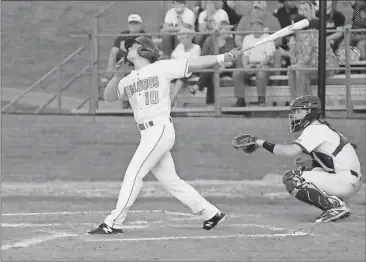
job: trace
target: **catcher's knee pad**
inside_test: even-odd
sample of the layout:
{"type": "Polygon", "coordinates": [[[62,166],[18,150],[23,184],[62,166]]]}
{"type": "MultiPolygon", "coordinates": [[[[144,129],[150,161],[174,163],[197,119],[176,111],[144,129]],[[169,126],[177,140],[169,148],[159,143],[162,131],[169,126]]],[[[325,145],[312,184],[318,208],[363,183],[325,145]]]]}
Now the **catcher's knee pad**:
{"type": "Polygon", "coordinates": [[[335,207],[339,207],[342,203],[340,199],[336,197],[328,195],[311,182],[306,182],[304,178],[301,177],[303,171],[297,170],[291,170],[285,174],[283,178],[283,182],[285,185],[288,192],[297,199],[308,204],[315,206],[324,211],[335,207]]]}
{"type": "Polygon", "coordinates": [[[287,191],[292,195],[294,194],[292,192],[298,187],[305,181],[301,176],[302,175],[302,171],[295,169],[296,170],[291,170],[285,173],[285,174],[283,177],[282,181],[285,186],[287,191]]]}

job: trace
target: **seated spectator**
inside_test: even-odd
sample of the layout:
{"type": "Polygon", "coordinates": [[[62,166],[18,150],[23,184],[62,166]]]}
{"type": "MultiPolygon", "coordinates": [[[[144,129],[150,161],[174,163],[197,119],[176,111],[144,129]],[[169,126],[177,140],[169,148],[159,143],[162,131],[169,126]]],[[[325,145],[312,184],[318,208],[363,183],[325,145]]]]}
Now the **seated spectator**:
{"type": "MultiPolygon", "coordinates": [[[[204,9],[199,15],[198,20],[198,24],[199,32],[214,32],[219,26],[222,21],[227,21],[230,25],[228,15],[222,8],[223,4],[222,1],[202,1],[202,8],[204,9]]],[[[209,35],[197,35],[196,42],[198,44],[201,46],[205,40],[208,36],[209,35]]]]}
{"type": "MultiPolygon", "coordinates": [[[[358,0],[356,1],[350,1],[351,5],[354,10],[352,20],[352,29],[362,29],[366,30],[366,0],[358,0]]],[[[361,55],[360,59],[362,60],[366,60],[366,33],[364,32],[352,32],[351,34],[350,45],[356,47],[361,51],[361,55]]],[[[342,45],[344,46],[344,42],[342,45]]]]}
{"type": "MultiPolygon", "coordinates": [[[[178,38],[180,42],[174,50],[171,55],[171,59],[187,59],[192,57],[196,57],[200,56],[201,52],[201,47],[198,45],[193,43],[193,35],[178,35],[178,38]]],[[[187,82],[187,78],[182,78],[184,79],[178,79],[172,82],[172,88],[171,101],[173,107],[178,94],[181,89],[187,82]]],[[[178,32],[183,33],[189,33],[194,32],[193,30],[185,28],[183,28],[178,32]]],[[[198,74],[192,74],[191,77],[193,77],[197,75],[198,74]]]]}
{"type": "Polygon", "coordinates": [[[248,10],[251,10],[252,8],[253,3],[250,1],[233,1],[227,0],[227,5],[234,10],[237,15],[240,16],[239,23],[240,21],[240,20],[243,16],[248,14],[248,10]]]}
{"type": "MultiPolygon", "coordinates": [[[[267,31],[272,31],[272,32],[280,30],[281,28],[279,21],[272,14],[267,8],[267,1],[252,1],[252,7],[247,15],[244,15],[240,21],[236,31],[250,31],[250,22],[253,17],[259,17],[264,23],[264,30],[267,31]]],[[[276,47],[276,51],[274,54],[274,68],[282,68],[282,59],[281,54],[278,48],[282,45],[282,39],[280,38],[275,40],[276,47]]],[[[243,43],[243,39],[246,34],[235,34],[235,40],[236,46],[241,47],[242,43],[243,43]]],[[[275,74],[279,74],[281,72],[275,72],[275,74]]]]}
{"type": "Polygon", "coordinates": [[[230,1],[224,0],[222,9],[228,14],[230,24],[232,25],[235,30],[242,16],[237,13],[235,7],[235,3],[234,1],[230,1]]]}
{"type": "MultiPolygon", "coordinates": [[[[112,70],[113,71],[115,67],[115,65],[123,56],[127,61],[127,51],[124,47],[124,43],[128,36],[118,36],[115,40],[112,48],[111,48],[108,60],[108,64],[107,71],[108,71],[107,76],[108,79],[112,78],[113,74],[112,70]]],[[[122,33],[120,34],[129,34],[146,33],[143,28],[143,24],[141,16],[137,14],[131,14],[128,18],[128,30],[120,32],[122,33]]],[[[139,36],[130,36],[133,38],[137,38],[139,36]]]]}
{"type": "MultiPolygon", "coordinates": [[[[236,71],[233,73],[234,91],[235,96],[238,98],[236,106],[241,107],[246,106],[245,99],[245,88],[244,83],[248,81],[251,77],[256,76],[256,82],[258,98],[258,105],[265,105],[265,101],[266,89],[270,72],[263,70],[255,72],[253,71],[236,71]]],[[[259,69],[263,69],[273,67],[273,56],[276,48],[274,41],[272,41],[256,47],[245,52],[242,57],[242,63],[242,67],[246,69],[256,68],[259,69]]],[[[257,31],[258,33],[249,34],[244,37],[242,47],[245,48],[250,46],[268,36],[270,34],[263,33],[264,23],[262,19],[253,17],[251,21],[251,31],[257,31]]],[[[241,66],[237,66],[238,69],[241,66]]]]}
{"type": "MultiPolygon", "coordinates": [[[[214,72],[205,72],[200,74],[200,77],[197,84],[191,87],[190,88],[191,93],[195,94],[197,90],[202,91],[207,87],[206,102],[207,105],[214,105],[214,96],[215,92],[214,87],[214,72]]],[[[231,31],[232,27],[228,21],[224,20],[220,23],[219,29],[220,33],[218,40],[219,54],[222,54],[230,51],[235,48],[235,44],[231,34],[226,32],[231,31]]],[[[207,37],[202,47],[201,54],[202,56],[207,55],[215,55],[215,51],[214,47],[216,39],[214,35],[207,37]]],[[[231,62],[227,62],[220,65],[218,65],[222,68],[233,68],[234,64],[231,62]]],[[[222,72],[219,76],[231,76],[231,72],[222,72]]]]}
{"type": "Polygon", "coordinates": [[[200,1],[196,1],[194,6],[191,7],[191,9],[194,13],[196,18],[195,21],[194,30],[198,32],[199,30],[199,25],[198,20],[199,14],[203,11],[205,10],[202,7],[202,2],[199,0],[200,1]]]}
{"type": "MultiPolygon", "coordinates": [[[[250,31],[250,23],[253,17],[260,17],[264,23],[264,30],[269,31],[277,31],[281,29],[280,23],[267,9],[267,1],[254,1],[245,3],[248,9],[247,13],[243,15],[235,31],[250,31]],[[251,7],[249,6],[251,3],[251,7]]],[[[236,46],[241,47],[244,38],[246,34],[235,34],[235,40],[236,46]]],[[[280,45],[282,41],[281,39],[276,40],[276,46],[280,45]]]]}
{"type": "Polygon", "coordinates": [[[273,14],[278,20],[280,24],[281,28],[284,28],[291,25],[293,19],[298,13],[298,9],[295,4],[295,1],[291,0],[281,0],[283,1],[279,1],[282,5],[283,6],[279,8],[274,11],[273,14]]]}
{"type": "MultiPolygon", "coordinates": [[[[183,27],[193,29],[195,22],[195,15],[193,11],[186,7],[186,1],[173,1],[174,7],[167,11],[164,21],[162,32],[179,32],[183,27]]],[[[173,35],[167,35],[163,36],[162,43],[162,47],[163,55],[170,57],[171,53],[174,49],[178,43],[177,37],[173,35]]]]}
{"type": "MultiPolygon", "coordinates": [[[[318,54],[319,50],[318,39],[318,31],[309,31],[310,27],[303,29],[306,31],[300,32],[296,32],[289,42],[290,51],[288,53],[291,60],[291,65],[288,69],[288,81],[292,100],[299,96],[308,95],[312,95],[311,85],[310,87],[311,79],[317,78],[318,70],[308,71],[301,70],[297,71],[295,70],[299,68],[311,68],[318,69],[318,54]]],[[[326,68],[332,68],[339,67],[339,63],[328,41],[326,42],[326,68]]],[[[326,75],[328,77],[336,73],[335,69],[327,69],[326,75]]],[[[294,23],[306,18],[302,15],[297,15],[294,20],[294,23]]]]}
{"type": "MultiPolygon", "coordinates": [[[[113,45],[110,51],[109,55],[106,76],[101,79],[103,87],[105,87],[113,76],[113,71],[117,62],[123,57],[127,60],[127,52],[124,47],[124,43],[128,36],[118,36],[115,40],[113,45]]],[[[141,16],[137,14],[130,14],[128,18],[128,30],[120,32],[123,34],[127,34],[146,33],[143,28],[143,22],[141,16]]],[[[122,108],[128,108],[130,107],[127,97],[122,104],[122,108]]],[[[136,38],[139,36],[130,36],[136,38]]],[[[132,64],[131,67],[132,70],[132,64]]]]}
{"type": "Polygon", "coordinates": [[[316,19],[316,7],[315,2],[309,1],[301,1],[299,5],[298,12],[299,14],[304,16],[307,19],[311,21],[315,19],[316,19]]]}
{"type": "MultiPolygon", "coordinates": [[[[336,7],[337,1],[328,0],[326,1],[327,15],[326,20],[327,18],[326,25],[327,29],[332,30],[343,30],[339,32],[327,32],[327,39],[329,42],[334,52],[338,49],[339,45],[342,41],[344,36],[344,32],[343,32],[345,24],[345,17],[342,12],[336,9],[336,7]]],[[[319,17],[319,12],[316,12],[316,15],[318,19],[319,17]]]]}
{"type": "MultiPolygon", "coordinates": [[[[277,19],[280,24],[281,28],[284,28],[291,25],[294,18],[298,13],[298,9],[295,4],[293,0],[286,0],[282,1],[278,1],[283,4],[283,6],[273,12],[273,14],[277,19]]],[[[288,42],[289,38],[286,38],[286,37],[282,39],[281,48],[288,50],[288,42]]]]}

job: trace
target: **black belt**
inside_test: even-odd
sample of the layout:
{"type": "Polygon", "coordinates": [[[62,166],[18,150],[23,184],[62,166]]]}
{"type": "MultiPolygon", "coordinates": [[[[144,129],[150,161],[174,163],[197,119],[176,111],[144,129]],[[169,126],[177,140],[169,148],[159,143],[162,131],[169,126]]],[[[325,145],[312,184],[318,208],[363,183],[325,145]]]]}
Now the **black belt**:
{"type": "MultiPolygon", "coordinates": [[[[147,122],[138,124],[138,129],[141,130],[141,131],[153,126],[154,126],[154,122],[152,121],[147,122]]],[[[169,119],[172,124],[172,120],[170,117],[169,119]]]]}
{"type": "Polygon", "coordinates": [[[360,178],[360,175],[356,172],[352,170],[350,170],[351,174],[356,177],[359,178],[360,178]]]}

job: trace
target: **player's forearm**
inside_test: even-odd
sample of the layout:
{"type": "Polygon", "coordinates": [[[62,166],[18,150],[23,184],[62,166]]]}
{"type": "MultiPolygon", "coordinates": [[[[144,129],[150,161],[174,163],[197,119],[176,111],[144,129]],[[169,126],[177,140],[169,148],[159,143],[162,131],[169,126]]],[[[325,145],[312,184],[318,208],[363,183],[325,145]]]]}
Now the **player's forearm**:
{"type": "Polygon", "coordinates": [[[294,157],[298,156],[303,152],[297,147],[292,146],[294,145],[288,145],[274,144],[266,141],[262,139],[258,139],[256,142],[258,146],[262,147],[266,150],[276,155],[290,157],[294,157]]]}
{"type": "Polygon", "coordinates": [[[280,156],[293,157],[299,156],[298,155],[296,151],[295,151],[291,145],[282,145],[276,144],[274,147],[273,153],[280,156]]]}
{"type": "Polygon", "coordinates": [[[103,96],[104,100],[108,101],[109,102],[113,102],[118,100],[118,95],[117,91],[118,87],[118,84],[121,79],[114,76],[109,82],[105,90],[104,91],[103,96]]]}
{"type": "Polygon", "coordinates": [[[203,69],[218,65],[219,63],[230,62],[231,62],[233,57],[230,53],[224,53],[226,54],[216,55],[212,55],[202,56],[194,58],[191,58],[190,61],[188,71],[189,73],[194,71],[197,70],[203,69]]]}

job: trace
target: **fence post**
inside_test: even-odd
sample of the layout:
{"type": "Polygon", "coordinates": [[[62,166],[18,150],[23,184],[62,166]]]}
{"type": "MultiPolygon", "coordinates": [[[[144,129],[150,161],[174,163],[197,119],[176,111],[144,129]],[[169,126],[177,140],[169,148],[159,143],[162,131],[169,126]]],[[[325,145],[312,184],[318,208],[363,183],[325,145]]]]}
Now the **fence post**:
{"type": "Polygon", "coordinates": [[[91,98],[91,112],[95,112],[97,108],[98,110],[99,87],[99,74],[98,76],[99,70],[98,64],[99,60],[99,56],[98,33],[98,19],[97,17],[93,17],[93,51],[92,72],[92,76],[93,80],[92,83],[93,83],[91,95],[90,100],[91,98]]]}
{"type": "Polygon", "coordinates": [[[351,72],[350,65],[350,55],[349,51],[350,43],[350,26],[346,26],[345,29],[345,64],[346,84],[345,83],[346,91],[346,102],[347,118],[350,118],[352,113],[353,105],[352,107],[351,94],[351,87],[350,80],[351,82],[350,76],[351,72]]]}
{"type": "Polygon", "coordinates": [[[88,59],[89,65],[88,73],[89,91],[89,108],[88,112],[91,113],[92,113],[92,104],[93,102],[91,98],[92,98],[93,88],[93,49],[93,38],[92,34],[88,34],[88,49],[89,55],[88,59]]]}
{"type": "Polygon", "coordinates": [[[61,65],[59,65],[59,67],[57,69],[57,75],[56,73],[57,81],[57,103],[58,113],[61,114],[62,112],[62,91],[61,74],[61,65]]]}
{"type": "MultiPolygon", "coordinates": [[[[214,91],[214,98],[215,112],[215,116],[220,118],[221,114],[220,93],[220,78],[219,65],[216,65],[215,68],[214,75],[213,73],[214,91]]],[[[218,41],[220,33],[217,31],[215,31],[214,37],[215,35],[214,48],[214,54],[217,55],[219,54],[219,46],[218,41]]]]}

